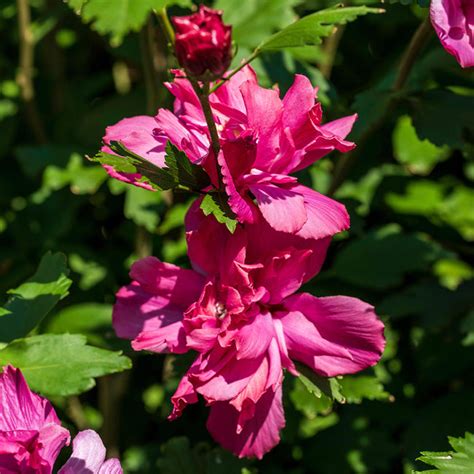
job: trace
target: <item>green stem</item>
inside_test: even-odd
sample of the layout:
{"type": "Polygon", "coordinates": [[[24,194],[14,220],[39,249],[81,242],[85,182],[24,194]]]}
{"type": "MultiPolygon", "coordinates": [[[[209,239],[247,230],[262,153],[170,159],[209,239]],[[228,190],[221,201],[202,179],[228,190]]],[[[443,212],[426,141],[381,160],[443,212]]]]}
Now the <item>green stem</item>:
{"type": "Polygon", "coordinates": [[[155,12],[160,20],[162,24],[163,30],[165,33],[167,38],[171,45],[173,45],[175,41],[175,33],[172,25],[169,19],[167,12],[166,7],[163,7],[160,11],[156,12],[155,12]]]}
{"type": "Polygon", "coordinates": [[[235,74],[241,70],[260,55],[260,51],[257,47],[254,51],[249,58],[245,60],[242,64],[235,69],[227,76],[222,79],[218,82],[210,89],[209,94],[213,93],[219,88],[226,82],[232,78],[235,74]]]}
{"type": "Polygon", "coordinates": [[[218,188],[221,192],[224,188],[222,174],[218,161],[218,157],[220,149],[220,144],[218,132],[216,126],[209,101],[210,85],[208,82],[204,82],[202,89],[194,78],[188,78],[200,102],[210,134],[211,143],[211,147],[215,157],[218,180],[218,188]]]}

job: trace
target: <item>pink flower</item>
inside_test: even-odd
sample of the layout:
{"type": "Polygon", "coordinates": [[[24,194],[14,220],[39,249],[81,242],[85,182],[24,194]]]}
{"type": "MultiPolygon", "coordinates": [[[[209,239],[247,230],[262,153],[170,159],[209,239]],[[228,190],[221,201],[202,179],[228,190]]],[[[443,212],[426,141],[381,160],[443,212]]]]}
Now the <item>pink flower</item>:
{"type": "Polygon", "coordinates": [[[0,471],[4,474],[22,473],[27,474],[50,474],[56,459],[63,446],[69,444],[70,438],[68,430],[63,428],[52,406],[49,401],[30,391],[21,371],[10,366],[5,366],[0,377],[0,471]]]}
{"type": "Polygon", "coordinates": [[[222,12],[200,5],[198,12],[191,15],[171,18],[176,31],[175,40],[175,51],[179,63],[189,75],[200,79],[213,80],[222,76],[230,65],[232,58],[232,40],[231,35],[232,27],[224,24],[222,20],[222,12]]]}
{"type": "Polygon", "coordinates": [[[446,51],[455,57],[461,66],[465,68],[474,66],[474,2],[471,0],[431,0],[430,11],[431,21],[442,44],[446,51]]]}
{"type": "Polygon", "coordinates": [[[119,460],[114,458],[105,461],[106,450],[100,437],[94,430],[86,430],[78,433],[73,441],[73,452],[71,457],[66,463],[58,472],[58,474],[122,474],[123,472],[119,460]]]}
{"type": "MultiPolygon", "coordinates": [[[[349,228],[349,216],[343,205],[300,184],[291,174],[305,168],[335,149],[345,153],[354,148],[354,144],[345,140],[356,118],[355,114],[323,125],[321,105],[315,101],[316,92],[306,77],[297,75],[293,85],[281,101],[277,90],[261,88],[252,69],[247,66],[210,96],[210,100],[220,137],[221,151],[218,157],[230,206],[240,222],[254,223],[261,213],[275,230],[294,234],[306,238],[323,238],[349,228]]],[[[158,166],[164,166],[164,147],[167,140],[185,152],[191,161],[204,167],[217,188],[217,176],[214,158],[210,149],[207,127],[199,102],[188,81],[178,75],[174,83],[167,85],[175,97],[174,113],[161,109],[156,117],[138,117],[124,120],[108,128],[103,142],[118,140],[134,151],[158,166]]],[[[108,169],[113,177],[144,187],[139,175],[124,175],[108,169]]],[[[103,150],[111,152],[107,145],[103,150]]]]}
{"type": "Polygon", "coordinates": [[[193,350],[199,353],[172,398],[174,408],[170,418],[177,418],[188,404],[196,403],[200,394],[211,408],[207,426],[215,440],[239,456],[261,457],[279,442],[279,433],[285,423],[282,402],[283,368],[298,376],[293,360],[302,362],[322,376],[331,376],[354,373],[375,364],[379,359],[384,347],[383,326],[371,306],[357,299],[343,296],[320,298],[296,291],[320,270],[330,239],[312,240],[276,231],[260,218],[239,228],[232,235],[212,217],[205,218],[195,202],[186,219],[188,251],[194,270],[186,270],[149,257],[134,263],[131,272],[132,283],[119,291],[113,315],[114,327],[119,337],[131,339],[134,350],[181,353],[193,350]]]}

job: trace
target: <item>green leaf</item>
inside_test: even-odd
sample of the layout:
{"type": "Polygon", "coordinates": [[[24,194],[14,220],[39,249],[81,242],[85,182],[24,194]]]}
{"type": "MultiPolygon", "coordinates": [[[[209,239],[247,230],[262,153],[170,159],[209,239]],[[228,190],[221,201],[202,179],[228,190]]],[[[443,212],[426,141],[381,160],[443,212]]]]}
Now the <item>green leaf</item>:
{"type": "Polygon", "coordinates": [[[98,162],[104,165],[112,166],[117,172],[128,173],[139,173],[143,178],[139,181],[148,183],[157,190],[167,190],[177,188],[199,191],[209,185],[210,181],[206,172],[199,166],[192,163],[183,151],[179,150],[169,142],[166,144],[165,167],[159,167],[130,150],[119,142],[113,141],[108,145],[118,156],[100,152],[90,160],[98,162]]]}
{"type": "Polygon", "coordinates": [[[166,143],[166,149],[165,162],[169,169],[170,174],[176,177],[176,180],[179,184],[194,190],[200,190],[206,187],[211,183],[208,176],[201,166],[196,165],[191,162],[184,152],[181,151],[169,141],[166,143]]]}
{"type": "Polygon", "coordinates": [[[317,397],[321,397],[323,394],[332,400],[336,400],[340,403],[345,403],[345,399],[341,391],[341,387],[337,379],[320,376],[304,365],[300,363],[296,363],[296,368],[300,374],[298,378],[299,378],[308,391],[317,397]]]}
{"type": "Polygon", "coordinates": [[[160,9],[166,6],[175,5],[179,5],[183,7],[191,7],[193,3],[189,0],[68,0],[69,5],[81,16],[84,22],[88,23],[92,23],[92,28],[104,35],[111,34],[113,44],[119,45],[125,35],[131,31],[138,31],[144,24],[149,13],[154,9],[160,9]]]}
{"type": "Polygon", "coordinates": [[[430,90],[410,99],[410,104],[412,107],[412,112],[413,124],[420,139],[427,139],[432,143],[439,146],[447,145],[451,147],[463,148],[468,133],[474,133],[474,97],[456,94],[448,90],[430,90]]]}
{"type": "Polygon", "coordinates": [[[297,47],[308,45],[315,45],[321,43],[322,38],[328,36],[333,32],[336,25],[343,24],[354,20],[359,16],[371,13],[380,13],[384,10],[363,6],[358,7],[338,8],[333,8],[322,10],[304,17],[288,26],[261,43],[258,47],[258,51],[274,51],[286,48],[297,47]]]}
{"type": "Polygon", "coordinates": [[[363,399],[374,400],[390,400],[390,394],[384,390],[382,383],[374,376],[344,376],[339,382],[342,394],[348,403],[361,403],[363,399]]]}
{"type": "Polygon", "coordinates": [[[161,193],[157,193],[149,192],[148,190],[134,186],[127,186],[124,210],[124,215],[129,219],[139,226],[142,226],[151,233],[155,232],[160,221],[159,208],[162,198],[161,193]]]}
{"type": "Polygon", "coordinates": [[[224,21],[232,25],[233,29],[232,34],[234,40],[240,47],[252,49],[258,44],[273,33],[281,29],[291,23],[296,17],[293,7],[301,4],[304,0],[269,0],[247,1],[243,2],[240,0],[218,0],[213,4],[214,8],[224,11],[224,21]]]}
{"type": "MultiPolygon", "coordinates": [[[[69,264],[72,271],[78,273],[80,276],[79,287],[84,290],[88,290],[92,288],[106,277],[107,273],[107,269],[103,266],[93,260],[87,260],[78,254],[71,254],[69,257],[69,264]]],[[[147,193],[151,195],[155,193],[147,193]]]]}
{"type": "Polygon", "coordinates": [[[232,233],[234,232],[237,226],[237,221],[234,214],[228,205],[226,197],[219,193],[213,192],[205,195],[200,206],[206,216],[212,214],[220,224],[225,224],[228,230],[232,233]]]}
{"type": "Polygon", "coordinates": [[[42,259],[35,274],[28,280],[17,288],[8,291],[14,296],[8,300],[3,309],[3,315],[0,319],[0,341],[9,342],[17,338],[25,336],[36,327],[55,305],[68,294],[68,290],[72,282],[67,278],[68,272],[65,256],[59,253],[53,254],[48,252],[42,259]]]}
{"type": "Polygon", "coordinates": [[[435,470],[421,471],[417,471],[416,474],[423,473],[455,474],[460,473],[472,474],[474,471],[474,435],[470,433],[466,432],[464,438],[460,438],[448,437],[449,443],[454,451],[444,452],[421,452],[422,456],[416,459],[428,465],[436,468],[435,470]]]}
{"type": "Polygon", "coordinates": [[[88,334],[103,329],[112,327],[112,306],[107,304],[91,303],[83,303],[67,307],[50,318],[45,328],[46,332],[55,334],[74,333],[88,334]]]}
{"type": "Polygon", "coordinates": [[[440,247],[415,235],[399,233],[395,227],[391,226],[386,227],[370,233],[363,238],[351,242],[342,249],[337,255],[333,267],[328,273],[335,275],[338,279],[364,288],[385,289],[399,285],[407,273],[426,270],[433,262],[445,255],[440,247]]]}
{"type": "Polygon", "coordinates": [[[81,393],[92,388],[95,384],[94,378],[128,369],[131,367],[131,361],[119,352],[113,352],[86,345],[86,338],[82,335],[51,335],[47,334],[21,339],[12,342],[0,351],[0,365],[10,364],[21,369],[31,388],[36,391],[48,396],[67,396],[81,393]]]}
{"type": "Polygon", "coordinates": [[[415,129],[409,116],[402,116],[399,119],[393,133],[393,140],[394,156],[401,164],[406,165],[408,169],[411,173],[425,175],[431,172],[431,171],[437,163],[448,158],[450,151],[448,147],[438,147],[426,139],[420,140],[417,135],[415,129]]]}
{"type": "MultiPolygon", "coordinates": [[[[171,189],[177,186],[178,182],[176,177],[168,168],[164,167],[160,168],[127,148],[122,143],[113,141],[109,145],[112,150],[126,160],[136,170],[132,172],[141,174],[145,178],[151,183],[157,185],[158,189],[165,190],[171,189]]],[[[123,169],[118,169],[114,167],[118,171],[130,172],[123,169]]]]}

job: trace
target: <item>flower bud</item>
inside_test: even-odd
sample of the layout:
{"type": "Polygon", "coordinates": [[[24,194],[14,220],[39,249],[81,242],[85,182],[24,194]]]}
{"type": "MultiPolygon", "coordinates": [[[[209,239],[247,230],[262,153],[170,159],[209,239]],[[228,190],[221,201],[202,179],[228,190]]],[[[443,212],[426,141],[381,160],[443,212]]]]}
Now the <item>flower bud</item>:
{"type": "Polygon", "coordinates": [[[221,77],[230,65],[232,58],[231,26],[224,24],[222,20],[222,12],[201,5],[198,12],[192,15],[171,18],[175,28],[175,48],[177,59],[188,75],[201,80],[213,80],[221,77]]]}

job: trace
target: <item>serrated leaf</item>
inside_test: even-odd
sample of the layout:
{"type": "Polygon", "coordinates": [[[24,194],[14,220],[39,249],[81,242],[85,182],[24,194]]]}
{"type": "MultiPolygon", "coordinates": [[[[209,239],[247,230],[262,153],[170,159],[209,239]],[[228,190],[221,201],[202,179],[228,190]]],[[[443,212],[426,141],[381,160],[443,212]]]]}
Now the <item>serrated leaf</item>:
{"type": "Polygon", "coordinates": [[[42,259],[35,274],[26,282],[7,293],[15,295],[8,300],[3,309],[3,315],[0,319],[0,341],[7,342],[25,336],[36,327],[55,305],[61,299],[68,294],[68,290],[72,282],[67,276],[69,272],[67,268],[65,256],[59,253],[53,254],[49,251],[42,259]]]}
{"type": "Polygon", "coordinates": [[[200,205],[200,207],[205,215],[207,216],[212,214],[220,224],[225,224],[228,230],[232,233],[235,231],[237,224],[237,220],[235,219],[235,215],[230,208],[228,204],[225,196],[220,193],[213,192],[205,195],[200,205]]]}
{"type": "Polygon", "coordinates": [[[299,378],[308,390],[317,397],[319,397],[323,394],[333,400],[335,400],[341,403],[345,403],[345,399],[341,391],[340,385],[337,379],[320,376],[304,365],[300,363],[296,363],[296,368],[300,374],[299,378]]]}
{"type": "Polygon", "coordinates": [[[149,13],[154,9],[161,9],[166,6],[175,5],[179,5],[183,7],[191,7],[193,3],[189,0],[81,0],[68,0],[69,5],[81,16],[84,22],[92,24],[92,28],[101,34],[106,35],[111,35],[113,43],[117,45],[121,42],[124,36],[131,31],[137,31],[143,26],[149,13]]]}
{"type": "Polygon", "coordinates": [[[13,341],[0,351],[0,366],[9,364],[21,369],[32,390],[36,391],[48,396],[67,396],[81,393],[92,388],[95,384],[94,378],[128,369],[131,367],[131,361],[119,352],[113,352],[86,345],[86,337],[82,335],[54,335],[46,334],[13,341]]]}
{"type": "MultiPolygon", "coordinates": [[[[167,168],[164,167],[160,168],[127,148],[121,142],[112,141],[109,146],[113,151],[119,155],[134,167],[136,173],[138,173],[162,190],[167,190],[176,187],[178,183],[176,175],[167,168]]],[[[123,171],[123,170],[113,167],[118,171],[123,171]]]]}
{"type": "Polygon", "coordinates": [[[177,183],[194,190],[201,190],[210,184],[209,177],[203,168],[191,162],[184,152],[181,151],[169,141],[166,143],[166,149],[165,162],[168,167],[171,174],[176,177],[177,183]]]}
{"type": "Polygon", "coordinates": [[[421,452],[422,456],[416,459],[428,465],[435,467],[437,470],[418,471],[414,474],[440,473],[438,474],[453,474],[462,473],[471,474],[474,470],[474,435],[470,433],[466,432],[464,438],[460,438],[448,437],[450,444],[455,451],[443,452],[421,452]]]}
{"type": "Polygon", "coordinates": [[[390,394],[384,390],[382,383],[374,376],[345,376],[338,381],[341,388],[341,392],[348,403],[361,403],[363,399],[374,400],[386,400],[390,399],[390,394]]]}
{"type": "Polygon", "coordinates": [[[344,24],[354,20],[359,16],[371,13],[380,13],[384,10],[362,6],[357,7],[333,8],[322,10],[304,17],[288,26],[261,43],[257,49],[261,51],[271,51],[280,50],[285,48],[298,47],[309,45],[315,45],[321,43],[322,38],[328,36],[333,32],[336,25],[344,24]]]}

